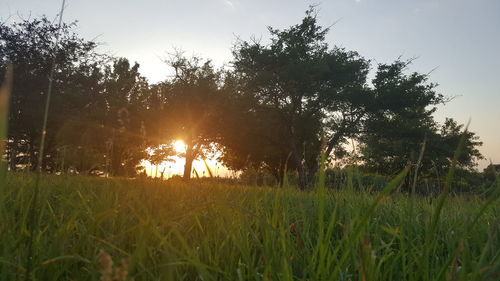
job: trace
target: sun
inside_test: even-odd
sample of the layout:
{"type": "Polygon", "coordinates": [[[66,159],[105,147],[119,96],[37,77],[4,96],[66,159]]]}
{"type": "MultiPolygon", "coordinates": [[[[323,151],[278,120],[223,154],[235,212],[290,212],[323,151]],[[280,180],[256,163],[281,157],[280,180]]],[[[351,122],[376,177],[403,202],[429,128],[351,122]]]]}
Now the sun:
{"type": "Polygon", "coordinates": [[[178,140],[174,142],[173,145],[174,150],[178,153],[185,153],[186,151],[186,145],[182,140],[178,140]]]}

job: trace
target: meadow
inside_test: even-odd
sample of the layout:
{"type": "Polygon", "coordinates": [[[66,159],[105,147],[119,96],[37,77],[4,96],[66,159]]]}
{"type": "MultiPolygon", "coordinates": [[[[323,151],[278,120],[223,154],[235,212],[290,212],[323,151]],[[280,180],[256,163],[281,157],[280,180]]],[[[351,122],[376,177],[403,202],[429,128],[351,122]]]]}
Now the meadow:
{"type": "Polygon", "coordinates": [[[380,193],[346,187],[332,189],[319,183],[314,190],[302,191],[292,187],[276,188],[232,185],[214,180],[195,180],[188,183],[174,180],[164,181],[41,175],[34,239],[29,236],[29,207],[33,195],[35,178],[32,174],[10,173],[0,191],[0,280],[23,280],[26,276],[26,261],[31,258],[33,280],[322,280],[500,280],[500,209],[497,192],[487,197],[444,194],[437,198],[411,196],[393,191],[403,175],[399,176],[380,193]],[[33,246],[33,257],[27,257],[29,243],[33,246]]]}

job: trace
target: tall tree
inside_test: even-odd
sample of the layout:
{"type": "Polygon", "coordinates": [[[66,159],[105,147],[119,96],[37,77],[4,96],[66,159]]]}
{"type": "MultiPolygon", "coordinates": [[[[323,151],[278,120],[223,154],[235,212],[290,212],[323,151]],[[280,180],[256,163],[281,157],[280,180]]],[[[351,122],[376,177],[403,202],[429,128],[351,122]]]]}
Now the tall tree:
{"type": "Polygon", "coordinates": [[[320,27],[317,23],[314,9],[310,8],[301,23],[282,30],[270,28],[271,42],[268,46],[256,41],[248,42],[239,42],[234,49],[234,93],[248,108],[243,112],[246,122],[242,129],[249,131],[245,134],[240,134],[241,140],[228,143],[226,151],[244,158],[240,162],[268,167],[280,180],[286,168],[298,172],[301,187],[306,187],[316,173],[323,140],[325,138],[327,156],[347,138],[356,134],[360,129],[362,118],[367,114],[365,109],[371,98],[371,93],[366,86],[366,78],[369,68],[369,63],[355,52],[347,51],[341,48],[329,49],[325,39],[328,29],[320,27]],[[262,149],[271,152],[264,154],[262,149]]]}
{"type": "Polygon", "coordinates": [[[146,152],[149,142],[146,135],[145,122],[147,122],[147,110],[149,94],[149,89],[146,81],[139,73],[139,65],[136,63],[132,66],[126,58],[117,58],[112,60],[111,64],[102,65],[98,72],[99,82],[97,86],[88,88],[88,102],[79,108],[72,111],[77,114],[67,116],[64,124],[57,133],[56,144],[58,155],[59,165],[75,169],[79,172],[87,172],[97,170],[113,176],[132,176],[136,174],[137,165],[147,156],[146,152]],[[74,157],[78,155],[85,155],[80,157],[74,157]]]}
{"type": "Polygon", "coordinates": [[[103,100],[106,106],[106,111],[103,120],[103,126],[106,130],[108,139],[108,153],[110,160],[110,170],[112,175],[125,176],[130,176],[135,175],[137,166],[141,160],[146,157],[146,151],[147,143],[144,120],[146,120],[145,111],[147,106],[148,90],[148,86],[145,78],[140,75],[138,62],[132,66],[126,58],[119,58],[114,60],[112,66],[108,66],[105,70],[103,100]]]}
{"type": "Polygon", "coordinates": [[[365,168],[371,171],[384,174],[397,174],[406,164],[417,164],[423,141],[426,143],[420,169],[421,173],[435,173],[436,168],[441,175],[445,175],[445,170],[449,168],[454,153],[461,137],[465,136],[465,144],[458,162],[459,167],[469,169],[474,167],[476,160],[482,157],[477,148],[482,144],[473,132],[463,132],[463,126],[451,119],[447,119],[441,127],[434,119],[433,114],[437,110],[437,105],[446,102],[445,97],[435,91],[436,84],[428,82],[428,75],[416,73],[405,74],[409,62],[397,61],[391,64],[381,64],[373,81],[376,102],[370,113],[365,125],[365,132],[360,138],[362,158],[365,168]]]}
{"type": "Polygon", "coordinates": [[[60,128],[67,117],[74,114],[73,109],[80,108],[85,104],[89,85],[96,85],[94,74],[95,62],[100,58],[95,54],[96,43],[82,39],[72,31],[76,24],[63,24],[60,29],[60,34],[57,49],[55,43],[59,27],[43,16],[39,19],[24,20],[9,26],[4,23],[0,23],[0,72],[4,71],[7,64],[12,63],[14,67],[14,80],[10,105],[9,128],[9,151],[11,168],[15,169],[20,157],[27,155],[22,162],[33,168],[37,166],[37,154],[41,129],[42,112],[45,99],[49,75],[52,63],[52,57],[55,56],[56,66],[54,80],[54,93],[48,122],[47,149],[45,165],[45,169],[53,169],[55,132],[60,128]]]}
{"type": "Polygon", "coordinates": [[[190,179],[192,171],[192,164],[195,159],[203,156],[213,150],[213,144],[218,133],[215,129],[215,118],[218,114],[218,102],[220,99],[219,87],[220,89],[220,73],[213,68],[210,61],[203,62],[200,58],[195,57],[191,58],[186,58],[181,54],[177,54],[168,62],[175,72],[175,75],[171,81],[164,83],[163,89],[169,93],[161,95],[166,98],[163,117],[166,121],[163,126],[171,140],[182,139],[186,145],[186,150],[185,155],[186,162],[183,175],[184,179],[190,179]]]}

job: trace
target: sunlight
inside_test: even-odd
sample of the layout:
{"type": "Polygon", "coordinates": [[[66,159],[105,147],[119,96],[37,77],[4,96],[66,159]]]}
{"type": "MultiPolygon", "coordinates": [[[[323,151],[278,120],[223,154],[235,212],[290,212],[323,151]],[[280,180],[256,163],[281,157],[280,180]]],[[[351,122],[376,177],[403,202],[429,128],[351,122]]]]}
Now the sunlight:
{"type": "MultiPolygon", "coordinates": [[[[184,171],[185,159],[182,154],[186,152],[186,144],[181,140],[176,140],[170,144],[178,155],[170,157],[171,161],[164,161],[157,165],[152,164],[149,160],[142,160],[140,164],[148,177],[159,178],[168,179],[174,176],[182,176],[184,171]]],[[[237,173],[230,170],[216,160],[217,156],[205,159],[205,163],[202,159],[197,159],[193,161],[193,178],[195,171],[199,177],[209,177],[211,172],[214,177],[235,177],[237,173]],[[210,170],[210,173],[207,169],[207,165],[210,170]]],[[[153,154],[155,148],[147,148],[149,155],[153,154]]]]}
{"type": "Polygon", "coordinates": [[[178,140],[174,142],[173,145],[174,150],[178,153],[185,153],[186,151],[186,145],[183,140],[178,140]]]}

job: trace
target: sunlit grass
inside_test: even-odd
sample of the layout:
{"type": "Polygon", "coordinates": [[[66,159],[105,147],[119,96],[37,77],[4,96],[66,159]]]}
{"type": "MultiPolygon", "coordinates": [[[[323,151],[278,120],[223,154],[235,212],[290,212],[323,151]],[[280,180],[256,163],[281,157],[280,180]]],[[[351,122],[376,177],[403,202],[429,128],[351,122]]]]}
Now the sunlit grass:
{"type": "MultiPolygon", "coordinates": [[[[43,176],[41,183],[39,231],[35,238],[34,274],[38,280],[100,280],[102,267],[98,259],[99,250],[105,250],[118,265],[123,258],[129,262],[129,274],[137,280],[498,280],[500,269],[500,206],[492,201],[475,197],[451,197],[443,203],[441,218],[435,230],[429,234],[432,215],[436,208],[436,201],[428,198],[413,198],[389,192],[394,186],[388,186],[385,192],[373,194],[352,190],[333,191],[320,186],[319,190],[302,192],[290,187],[281,189],[234,186],[198,181],[187,184],[180,181],[153,181],[106,179],[65,176],[43,176]],[[427,235],[432,235],[432,244],[427,239],[427,235]],[[415,200],[410,213],[411,200],[415,200]]],[[[29,236],[25,228],[33,178],[25,174],[11,174],[0,198],[0,280],[16,280],[23,277],[26,257],[26,242],[29,236]]]]}

